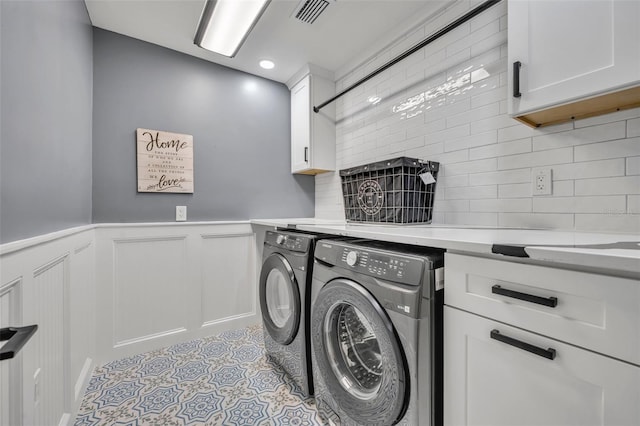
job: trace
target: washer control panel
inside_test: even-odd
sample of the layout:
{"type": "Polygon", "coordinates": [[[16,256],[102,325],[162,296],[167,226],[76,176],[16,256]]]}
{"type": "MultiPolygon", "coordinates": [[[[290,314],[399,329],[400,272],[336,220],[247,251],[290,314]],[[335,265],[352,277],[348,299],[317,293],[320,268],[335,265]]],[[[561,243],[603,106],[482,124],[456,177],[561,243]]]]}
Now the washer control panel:
{"type": "Polygon", "coordinates": [[[407,284],[415,285],[419,285],[422,279],[424,263],[420,258],[415,258],[407,256],[390,254],[382,252],[372,251],[351,247],[343,247],[342,251],[337,263],[346,268],[351,269],[364,274],[407,284]]]}
{"type": "Polygon", "coordinates": [[[280,247],[291,251],[302,252],[306,252],[309,250],[310,242],[310,238],[303,235],[298,235],[291,233],[284,233],[269,231],[267,231],[265,237],[265,244],[269,244],[273,246],[280,247]]]}

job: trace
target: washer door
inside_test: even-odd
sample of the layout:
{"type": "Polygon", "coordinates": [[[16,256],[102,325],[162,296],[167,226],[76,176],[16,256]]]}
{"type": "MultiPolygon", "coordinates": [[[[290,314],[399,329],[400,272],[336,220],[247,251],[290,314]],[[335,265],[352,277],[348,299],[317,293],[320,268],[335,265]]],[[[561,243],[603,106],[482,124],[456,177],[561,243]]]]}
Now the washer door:
{"type": "Polygon", "coordinates": [[[337,279],[324,286],[320,291],[314,304],[311,327],[317,371],[322,377],[331,396],[345,413],[358,424],[375,425],[391,425],[397,423],[406,411],[410,389],[405,357],[395,330],[386,313],[372,295],[357,283],[344,279],[337,279]]]}
{"type": "Polygon", "coordinates": [[[285,257],[277,253],[273,253],[263,263],[261,271],[259,286],[259,294],[264,326],[272,338],[281,345],[288,345],[295,337],[297,333],[301,316],[300,295],[298,284],[293,269],[285,257]]]}

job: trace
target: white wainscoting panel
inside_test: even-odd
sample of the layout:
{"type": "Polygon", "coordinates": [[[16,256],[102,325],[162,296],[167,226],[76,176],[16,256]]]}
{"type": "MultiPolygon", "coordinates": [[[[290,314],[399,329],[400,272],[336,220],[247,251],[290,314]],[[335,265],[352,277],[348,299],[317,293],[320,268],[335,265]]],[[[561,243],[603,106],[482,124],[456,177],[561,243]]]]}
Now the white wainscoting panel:
{"type": "MultiPolygon", "coordinates": [[[[19,353],[17,357],[0,362],[0,426],[8,426],[21,424],[22,414],[20,408],[22,383],[20,374],[21,370],[21,354],[19,353]]],[[[16,325],[20,323],[21,319],[21,295],[22,279],[18,278],[8,283],[0,282],[0,328],[16,325]]]]}
{"type": "Polygon", "coordinates": [[[208,222],[204,223],[181,223],[102,225],[96,228],[97,329],[99,334],[97,341],[98,364],[201,337],[260,322],[256,312],[256,292],[255,235],[249,222],[208,222]]]}
{"type": "Polygon", "coordinates": [[[253,249],[255,245],[253,233],[233,235],[202,235],[202,268],[203,272],[201,293],[202,313],[202,327],[209,327],[221,322],[235,318],[252,316],[256,313],[255,254],[253,249]]]}
{"type": "Polygon", "coordinates": [[[69,315],[70,369],[70,379],[76,379],[68,384],[73,387],[72,392],[74,400],[80,402],[84,394],[84,390],[92,372],[92,363],[95,352],[96,324],[95,304],[95,262],[94,251],[95,245],[92,241],[74,250],[70,262],[69,315]]]}
{"type": "Polygon", "coordinates": [[[114,241],[114,279],[113,284],[114,306],[114,342],[115,346],[131,344],[154,337],[187,330],[189,295],[183,290],[191,284],[187,280],[187,258],[186,235],[178,236],[161,236],[149,238],[118,239],[114,241]]]}
{"type": "Polygon", "coordinates": [[[38,324],[37,332],[13,361],[3,361],[0,365],[0,426],[35,425],[67,425],[73,421],[94,366],[116,359],[260,322],[257,306],[257,263],[261,242],[248,222],[208,222],[196,224],[112,224],[78,228],[0,246],[0,326],[38,324]]]}
{"type": "MultiPolygon", "coordinates": [[[[89,311],[95,311],[95,282],[94,278],[95,260],[93,252],[94,232],[92,228],[60,232],[50,237],[44,236],[22,244],[11,243],[2,246],[0,258],[0,284],[2,325],[23,326],[37,324],[38,330],[19,353],[17,359],[11,362],[11,375],[16,377],[17,383],[10,386],[12,396],[9,425],[65,425],[73,418],[84,390],[84,384],[92,371],[95,346],[95,323],[91,323],[89,311]],[[6,291],[9,284],[13,284],[10,293],[6,291]]],[[[1,411],[5,417],[4,405],[1,411]]]]}
{"type": "Polygon", "coordinates": [[[34,416],[35,424],[42,425],[58,425],[65,413],[65,392],[61,392],[65,387],[65,323],[65,288],[68,282],[68,256],[64,255],[37,269],[34,273],[33,285],[30,290],[34,303],[32,317],[39,327],[38,331],[32,338],[31,343],[37,354],[35,361],[38,366],[34,375],[34,416]]]}

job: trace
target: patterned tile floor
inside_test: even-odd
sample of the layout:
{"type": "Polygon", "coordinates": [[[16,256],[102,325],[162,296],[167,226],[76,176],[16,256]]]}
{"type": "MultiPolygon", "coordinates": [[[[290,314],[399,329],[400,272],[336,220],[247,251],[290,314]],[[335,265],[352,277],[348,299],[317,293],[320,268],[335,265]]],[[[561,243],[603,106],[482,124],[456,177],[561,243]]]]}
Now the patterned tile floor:
{"type": "Polygon", "coordinates": [[[316,412],[313,399],[304,399],[286,373],[268,361],[264,351],[262,329],[259,325],[244,329],[224,332],[216,336],[184,343],[108,363],[94,371],[75,422],[75,426],[92,425],[153,425],[289,425],[304,426],[325,425],[316,412]]]}

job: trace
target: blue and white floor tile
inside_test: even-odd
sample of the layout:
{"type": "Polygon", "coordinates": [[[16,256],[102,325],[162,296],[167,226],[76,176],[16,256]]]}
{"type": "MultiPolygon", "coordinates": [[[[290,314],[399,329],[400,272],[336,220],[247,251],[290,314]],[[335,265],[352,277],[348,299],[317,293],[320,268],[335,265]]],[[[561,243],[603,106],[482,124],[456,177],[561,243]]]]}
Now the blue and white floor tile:
{"type": "Polygon", "coordinates": [[[304,399],[286,373],[266,359],[263,343],[263,331],[259,325],[243,329],[224,332],[216,336],[184,343],[108,363],[94,371],[75,422],[76,426],[94,425],[153,426],[205,425],[266,425],[307,426],[324,425],[316,411],[313,399],[304,399]]]}

